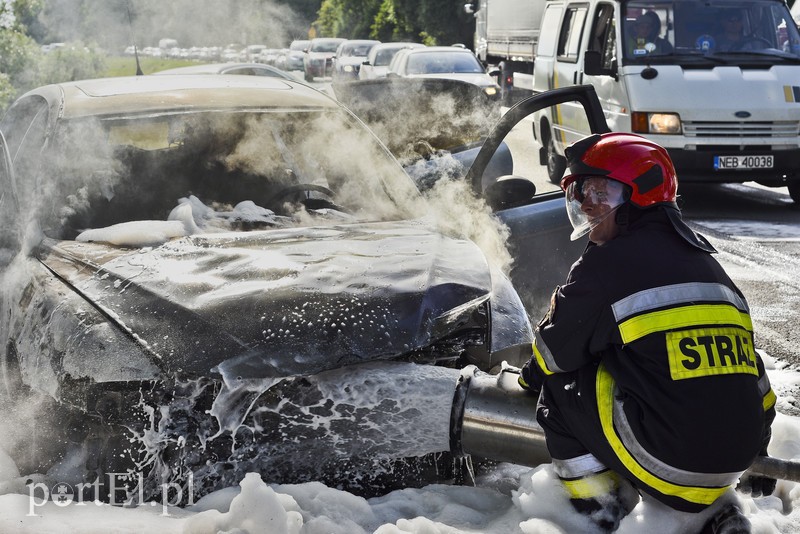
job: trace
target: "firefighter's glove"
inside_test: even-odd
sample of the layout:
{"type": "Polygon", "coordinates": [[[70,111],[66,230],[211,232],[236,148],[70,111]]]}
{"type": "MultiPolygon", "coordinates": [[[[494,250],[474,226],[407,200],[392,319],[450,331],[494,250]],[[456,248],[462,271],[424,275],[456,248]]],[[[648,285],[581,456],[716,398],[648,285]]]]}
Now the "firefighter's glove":
{"type": "Polygon", "coordinates": [[[741,478],[737,487],[738,490],[744,493],[748,493],[753,497],[768,496],[772,494],[776,488],[777,480],[772,478],[761,475],[754,475],[744,474],[741,478]]]}
{"type": "MultiPolygon", "coordinates": [[[[761,475],[751,475],[745,474],[740,479],[737,490],[748,493],[753,497],[768,496],[772,494],[776,488],[777,480],[772,478],[761,475]]],[[[767,449],[771,436],[771,430],[769,427],[765,433],[762,450],[759,452],[759,456],[769,456],[767,449]]]]}
{"type": "Polygon", "coordinates": [[[541,390],[544,377],[543,373],[539,369],[536,363],[531,359],[521,368],[518,380],[519,385],[532,396],[538,396],[541,390]]]}

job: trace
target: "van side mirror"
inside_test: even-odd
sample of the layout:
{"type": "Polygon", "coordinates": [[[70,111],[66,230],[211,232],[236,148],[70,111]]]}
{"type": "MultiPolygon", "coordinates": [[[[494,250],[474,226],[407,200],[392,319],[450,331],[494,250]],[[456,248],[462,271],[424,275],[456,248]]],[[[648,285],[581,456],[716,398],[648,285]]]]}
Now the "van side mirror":
{"type": "Polygon", "coordinates": [[[616,76],[616,68],[606,68],[602,66],[600,52],[587,50],[584,54],[584,74],[596,76],[597,75],[603,75],[616,76]]]}

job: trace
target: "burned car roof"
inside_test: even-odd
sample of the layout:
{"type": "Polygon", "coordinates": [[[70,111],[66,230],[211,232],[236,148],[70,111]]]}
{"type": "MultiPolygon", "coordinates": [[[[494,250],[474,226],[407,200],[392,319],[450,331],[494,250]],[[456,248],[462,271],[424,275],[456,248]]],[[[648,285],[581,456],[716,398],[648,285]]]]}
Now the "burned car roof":
{"type": "Polygon", "coordinates": [[[333,108],[337,104],[315,90],[302,84],[275,78],[226,75],[215,76],[189,75],[160,75],[155,79],[148,76],[139,76],[76,81],[46,88],[40,91],[45,93],[58,88],[61,94],[56,97],[64,101],[63,118],[70,118],[102,114],[142,113],[186,109],[241,109],[265,107],[298,107],[303,106],[333,108]],[[269,98],[265,98],[265,91],[269,91],[269,98]]]}

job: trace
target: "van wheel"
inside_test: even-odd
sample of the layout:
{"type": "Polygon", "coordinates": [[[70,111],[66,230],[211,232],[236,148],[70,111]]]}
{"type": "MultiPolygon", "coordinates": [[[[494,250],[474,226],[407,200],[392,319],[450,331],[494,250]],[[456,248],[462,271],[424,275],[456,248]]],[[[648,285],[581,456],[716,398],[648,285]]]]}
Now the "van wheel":
{"type": "Polygon", "coordinates": [[[794,202],[800,204],[800,182],[796,181],[788,184],[788,189],[790,196],[794,202]]]}
{"type": "Polygon", "coordinates": [[[546,164],[548,176],[551,182],[559,185],[566,169],[567,163],[564,157],[557,153],[554,142],[552,132],[547,135],[546,142],[546,164]]]}

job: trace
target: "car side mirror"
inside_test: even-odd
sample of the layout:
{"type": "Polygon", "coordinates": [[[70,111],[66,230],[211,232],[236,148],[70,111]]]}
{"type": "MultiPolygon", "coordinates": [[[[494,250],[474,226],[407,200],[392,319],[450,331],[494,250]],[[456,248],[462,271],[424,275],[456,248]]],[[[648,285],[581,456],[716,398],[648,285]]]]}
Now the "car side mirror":
{"type": "Polygon", "coordinates": [[[616,69],[611,67],[611,69],[603,67],[601,60],[601,55],[599,51],[591,51],[587,50],[584,54],[584,74],[589,75],[601,75],[616,76],[616,69]]]}
{"type": "Polygon", "coordinates": [[[501,73],[501,70],[498,68],[492,68],[487,72],[489,76],[495,77],[499,77],[501,73]]]}
{"type": "Polygon", "coordinates": [[[527,179],[519,176],[511,175],[506,175],[500,177],[493,183],[488,186],[484,192],[484,197],[488,205],[495,211],[512,208],[529,204],[536,194],[536,187],[534,183],[527,179]]]}
{"type": "Polygon", "coordinates": [[[370,66],[372,64],[367,60],[366,60],[362,62],[362,65],[370,66]]]}

